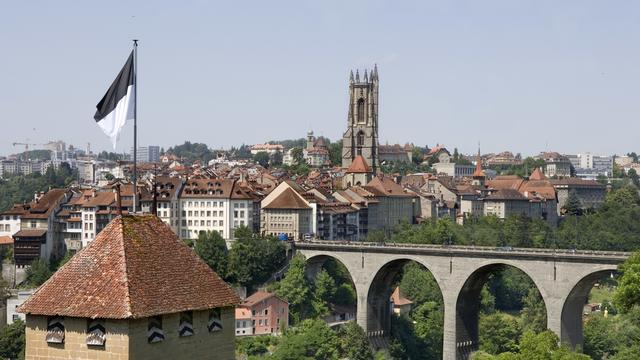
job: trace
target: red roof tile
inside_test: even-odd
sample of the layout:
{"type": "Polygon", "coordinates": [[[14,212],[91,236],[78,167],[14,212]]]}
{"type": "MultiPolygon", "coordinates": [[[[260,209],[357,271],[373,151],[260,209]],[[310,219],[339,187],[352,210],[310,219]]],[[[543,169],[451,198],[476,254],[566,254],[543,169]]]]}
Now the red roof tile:
{"type": "Polygon", "coordinates": [[[372,171],[370,167],[367,163],[365,159],[362,155],[357,155],[353,160],[351,164],[347,170],[346,169],[346,173],[368,173],[372,172],[372,171]]]}
{"type": "Polygon", "coordinates": [[[35,292],[18,310],[23,313],[40,315],[119,319],[130,318],[142,318],[156,315],[237,305],[240,299],[227,284],[214,272],[157,217],[150,215],[117,217],[85,248],[78,253],[35,292]]]}
{"type": "Polygon", "coordinates": [[[268,209],[310,209],[310,206],[306,202],[303,197],[291,188],[287,188],[268,204],[263,208],[268,209]]]}

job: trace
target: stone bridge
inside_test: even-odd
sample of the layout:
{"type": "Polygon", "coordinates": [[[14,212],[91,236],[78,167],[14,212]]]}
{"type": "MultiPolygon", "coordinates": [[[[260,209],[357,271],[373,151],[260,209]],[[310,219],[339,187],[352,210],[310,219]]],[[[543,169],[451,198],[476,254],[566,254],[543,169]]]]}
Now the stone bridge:
{"type": "Polygon", "coordinates": [[[389,332],[391,319],[390,298],[392,282],[405,263],[412,261],[419,263],[432,273],[441,291],[444,304],[444,327],[443,358],[448,360],[468,358],[469,354],[478,349],[478,317],[480,306],[480,292],[489,275],[497,269],[506,265],[515,267],[528,275],[537,287],[545,303],[547,315],[547,327],[558,335],[562,342],[574,347],[583,345],[582,312],[592,286],[599,280],[615,272],[617,267],[631,254],[620,252],[506,248],[401,244],[381,244],[356,242],[323,241],[295,242],[294,249],[307,258],[307,276],[314,277],[328,258],[334,258],[346,267],[355,285],[357,296],[357,322],[370,336],[383,335],[389,332]]]}

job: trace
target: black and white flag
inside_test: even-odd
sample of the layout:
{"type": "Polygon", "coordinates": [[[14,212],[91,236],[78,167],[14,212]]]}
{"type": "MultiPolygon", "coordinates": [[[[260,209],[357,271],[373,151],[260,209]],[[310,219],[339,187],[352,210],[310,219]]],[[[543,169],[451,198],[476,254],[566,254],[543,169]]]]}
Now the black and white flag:
{"type": "Polygon", "coordinates": [[[135,85],[134,52],[132,51],[126,63],[104,96],[96,106],[97,110],[94,116],[96,122],[106,135],[110,137],[112,143],[115,150],[119,134],[126,121],[134,119],[135,109],[135,100],[134,89],[135,85]]]}

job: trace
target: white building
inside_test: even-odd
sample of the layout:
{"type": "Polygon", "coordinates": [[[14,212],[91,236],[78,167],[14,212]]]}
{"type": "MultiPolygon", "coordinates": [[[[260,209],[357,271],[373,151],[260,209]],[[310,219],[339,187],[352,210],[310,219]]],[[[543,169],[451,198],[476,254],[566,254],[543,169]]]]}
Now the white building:
{"type": "Polygon", "coordinates": [[[29,289],[27,290],[19,290],[17,296],[7,297],[6,318],[7,325],[11,325],[18,320],[26,321],[26,315],[22,313],[18,313],[16,310],[19,306],[23,304],[26,299],[30,297],[33,293],[35,289],[29,289]]]}
{"type": "Polygon", "coordinates": [[[181,222],[179,236],[184,239],[197,239],[199,233],[209,231],[216,231],[226,240],[233,240],[233,230],[239,226],[253,227],[253,198],[239,186],[235,179],[193,179],[187,181],[180,196],[181,222]]]}
{"type": "Polygon", "coordinates": [[[277,152],[281,152],[281,154],[284,150],[284,149],[283,145],[279,144],[257,144],[252,146],[250,151],[252,155],[254,155],[260,152],[265,152],[271,155],[277,152]]]}

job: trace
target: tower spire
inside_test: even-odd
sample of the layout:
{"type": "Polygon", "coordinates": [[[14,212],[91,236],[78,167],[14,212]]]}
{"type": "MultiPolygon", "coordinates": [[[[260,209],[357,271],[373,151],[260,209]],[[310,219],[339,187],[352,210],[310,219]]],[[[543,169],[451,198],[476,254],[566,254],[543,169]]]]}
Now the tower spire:
{"type": "Polygon", "coordinates": [[[359,75],[359,71],[357,68],[356,73],[356,82],[359,82],[360,80],[359,75]]]}
{"type": "Polygon", "coordinates": [[[364,82],[367,83],[368,83],[368,80],[367,69],[365,69],[364,74],[364,82]]]}
{"type": "Polygon", "coordinates": [[[349,80],[351,84],[352,83],[354,82],[354,75],[352,70],[350,70],[350,76],[349,80]]]}
{"type": "Polygon", "coordinates": [[[372,72],[372,79],[374,76],[376,80],[378,78],[378,74],[377,63],[374,63],[374,68],[372,72]]]}

